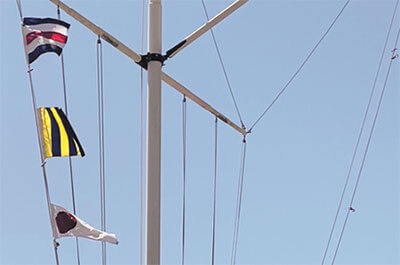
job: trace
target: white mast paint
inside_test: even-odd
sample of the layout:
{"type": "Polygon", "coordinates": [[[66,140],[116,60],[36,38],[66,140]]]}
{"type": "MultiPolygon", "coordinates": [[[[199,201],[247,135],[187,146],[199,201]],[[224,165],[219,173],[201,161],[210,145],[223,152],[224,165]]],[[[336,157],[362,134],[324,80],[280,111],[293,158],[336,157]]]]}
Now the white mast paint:
{"type": "MultiPolygon", "coordinates": [[[[161,178],[160,174],[161,158],[161,70],[162,64],[158,61],[149,61],[148,64],[148,114],[147,146],[147,209],[146,213],[147,217],[147,232],[146,264],[160,264],[160,195],[161,191],[160,186],[161,178]]],[[[161,40],[162,36],[161,31],[162,27],[161,23],[162,13],[161,0],[149,0],[149,53],[161,54],[161,40]]]]}

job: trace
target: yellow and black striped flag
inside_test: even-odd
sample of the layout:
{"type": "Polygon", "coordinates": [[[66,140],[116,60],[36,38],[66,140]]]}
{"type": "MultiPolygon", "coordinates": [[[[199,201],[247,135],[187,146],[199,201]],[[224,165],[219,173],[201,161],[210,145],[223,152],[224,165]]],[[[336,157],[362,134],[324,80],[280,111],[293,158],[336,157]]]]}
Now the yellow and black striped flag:
{"type": "Polygon", "coordinates": [[[83,157],[85,154],[83,149],[74,131],[62,109],[55,107],[40,107],[38,110],[38,116],[41,127],[40,129],[44,154],[43,154],[45,158],[61,156],[74,156],[78,155],[83,157]]]}

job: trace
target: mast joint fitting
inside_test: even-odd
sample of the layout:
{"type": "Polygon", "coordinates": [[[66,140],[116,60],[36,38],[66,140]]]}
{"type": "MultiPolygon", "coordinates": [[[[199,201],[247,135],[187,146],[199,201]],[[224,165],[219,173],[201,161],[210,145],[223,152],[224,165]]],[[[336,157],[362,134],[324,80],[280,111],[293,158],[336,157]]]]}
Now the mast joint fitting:
{"type": "Polygon", "coordinates": [[[158,53],[148,53],[144,55],[141,55],[141,60],[138,62],[136,63],[145,69],[147,70],[148,64],[148,62],[153,61],[157,61],[161,62],[162,65],[164,65],[164,61],[168,59],[167,55],[163,55],[158,53]]]}

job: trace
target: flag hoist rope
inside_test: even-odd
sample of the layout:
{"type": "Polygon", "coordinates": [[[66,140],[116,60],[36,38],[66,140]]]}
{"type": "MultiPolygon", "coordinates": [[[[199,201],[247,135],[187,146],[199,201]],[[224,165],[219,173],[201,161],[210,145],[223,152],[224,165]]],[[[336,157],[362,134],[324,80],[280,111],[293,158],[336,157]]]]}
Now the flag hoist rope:
{"type": "MultiPolygon", "coordinates": [[[[104,131],[104,108],[103,85],[103,60],[102,43],[100,37],[98,37],[96,48],[97,54],[97,72],[98,94],[98,107],[99,129],[99,154],[100,188],[101,212],[101,227],[102,231],[106,231],[106,218],[105,195],[105,184],[106,186],[105,177],[105,170],[104,131]]],[[[106,263],[106,242],[102,240],[102,264],[105,265],[106,263]]]]}
{"type": "MultiPolygon", "coordinates": [[[[36,98],[34,90],[32,75],[32,69],[28,59],[25,42],[26,42],[25,37],[23,33],[22,8],[21,10],[20,2],[17,0],[17,5],[20,13],[21,21],[21,31],[24,44],[24,48],[26,57],[27,71],[29,79],[30,88],[32,104],[35,121],[39,148],[41,163],[42,172],[44,181],[45,192],[48,211],[50,223],[51,227],[53,227],[52,215],[51,210],[51,201],[50,196],[47,176],[43,151],[43,147],[41,138],[37,111],[37,107],[36,98]]],[[[55,260],[57,265],[59,265],[58,249],[58,243],[52,232],[53,240],[53,245],[55,256],[55,260]]]]}
{"type": "Polygon", "coordinates": [[[388,42],[393,23],[398,5],[399,0],[397,0],[393,13],[389,27],[384,44],[381,55],[377,70],[371,90],[366,109],[364,115],[360,130],[358,136],[353,152],[352,157],[349,168],[347,172],[346,179],[337,208],[332,226],[330,232],[321,263],[321,265],[324,265],[333,235],[334,231],[336,227],[337,220],[342,206],[345,194],[349,183],[350,177],[354,164],[356,156],[357,155],[362,136],[365,128],[367,118],[370,111],[371,104],[373,96],[375,93],[376,86],[378,78],[381,68],[388,42]]]}
{"type": "MultiPolygon", "coordinates": [[[[44,181],[46,195],[46,199],[47,203],[51,228],[53,225],[51,210],[51,203],[49,190],[47,177],[45,163],[46,163],[44,158],[42,146],[42,143],[40,135],[37,110],[36,100],[33,86],[32,75],[31,73],[33,69],[31,68],[29,62],[28,65],[28,72],[31,91],[32,101],[35,120],[37,131],[39,147],[40,148],[41,164],[44,181]]],[[[57,251],[58,245],[59,245],[53,235],[53,243],[56,261],[56,264],[59,265],[58,250],[57,251]]]]}
{"type": "Polygon", "coordinates": [[[22,11],[21,2],[20,0],[16,0],[16,2],[20,18],[22,24],[23,20],[22,11]]]}
{"type": "MultiPolygon", "coordinates": [[[[63,88],[63,92],[65,111],[67,118],[69,118],[68,112],[67,95],[66,80],[65,76],[64,57],[62,52],[60,56],[61,66],[62,76],[63,88]]],[[[76,207],[75,196],[74,179],[73,174],[72,159],[69,155],[68,159],[69,163],[70,180],[73,211],[74,215],[76,215],[76,207]]],[[[77,264],[80,265],[80,261],[79,244],[78,237],[75,237],[76,246],[77,264]]],[[[61,20],[60,8],[57,5],[57,15],[59,20],[61,20]]]]}
{"type": "Polygon", "coordinates": [[[373,134],[378,116],[383,99],[384,94],[386,89],[387,82],[389,77],[393,61],[398,57],[397,50],[397,46],[400,34],[400,28],[399,28],[390,60],[389,66],[386,74],[384,82],[383,87],[380,94],[378,104],[374,116],[372,126],[370,130],[368,138],[366,147],[364,152],[359,170],[357,176],[356,183],[353,190],[351,199],[341,231],[339,239],[337,243],[334,255],[332,261],[331,265],[335,263],[336,258],[343,236],[348,220],[350,212],[354,211],[353,204],[358,187],[361,176],[364,166],[366,158],[370,145],[373,134]]]}

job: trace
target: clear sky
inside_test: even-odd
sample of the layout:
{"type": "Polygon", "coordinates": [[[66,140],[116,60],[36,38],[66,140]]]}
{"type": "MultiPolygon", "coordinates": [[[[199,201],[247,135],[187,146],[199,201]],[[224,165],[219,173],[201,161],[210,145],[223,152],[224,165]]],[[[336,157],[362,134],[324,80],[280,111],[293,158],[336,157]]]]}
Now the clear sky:
{"type": "MultiPolygon", "coordinates": [[[[394,0],[353,0],[308,63],[274,106],[247,137],[248,141],[237,257],[237,264],[320,264],[349,166],[395,4],[394,0]]],[[[0,264],[54,264],[51,229],[49,221],[18,12],[15,1],[0,0],[0,264]]],[[[232,87],[245,123],[249,127],[281,89],[325,31],[346,1],[251,0],[215,28],[215,33],[232,87]]],[[[335,264],[400,264],[400,162],[399,119],[400,59],[395,59],[393,65],[369,151],[353,206],[335,264]]],[[[107,264],[139,264],[139,154],[140,68],[109,44],[104,43],[105,136],[106,148],[106,230],[118,235],[119,246],[107,245],[107,264]]],[[[70,120],[87,154],[84,158],[73,157],[77,216],[100,229],[100,202],[96,67],[96,36],[63,12],[61,18],[71,24],[68,42],[64,50],[70,120]]],[[[211,264],[211,243],[214,136],[214,117],[188,100],[187,141],[186,264],[211,264]]],[[[162,225],[161,259],[163,264],[179,264],[181,259],[182,169],[182,96],[164,83],[162,99],[162,225]]],[[[210,34],[209,32],[166,63],[163,70],[234,121],[238,120],[210,34]]],[[[220,121],[219,126],[216,233],[216,264],[230,264],[242,137],[220,121]]],[[[135,50],[140,54],[142,0],[99,1],[67,0],[68,4],[135,50]]],[[[163,51],[170,49],[206,21],[200,0],[164,0],[163,5],[163,51]]],[[[43,55],[33,63],[33,81],[39,106],[63,106],[60,58],[53,53],[43,55]]],[[[52,202],[72,210],[72,205],[67,158],[53,158],[46,161],[52,202]]],[[[22,0],[23,16],[56,17],[56,7],[47,0],[22,0]]],[[[81,264],[101,264],[101,243],[80,238],[81,264]]],[[[357,158],[326,264],[330,262],[352,191],[362,156],[360,151],[357,158]]],[[[376,90],[381,91],[394,43],[395,35],[400,26],[400,16],[397,12],[376,90]]],[[[61,238],[59,251],[61,264],[76,264],[75,242],[74,238],[61,238]]],[[[209,14],[213,16],[229,5],[231,1],[206,1],[209,14]]],[[[378,91],[372,102],[372,111],[377,107],[378,91]]],[[[362,137],[361,152],[365,147],[367,136],[366,132],[362,137]]],[[[367,132],[372,125],[371,114],[367,121],[367,132]]]]}

